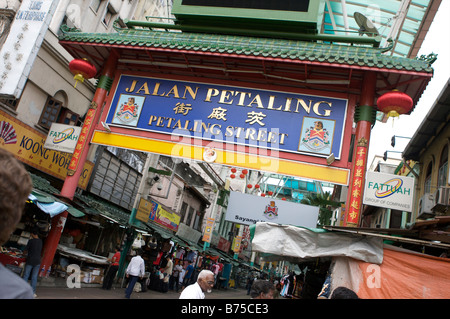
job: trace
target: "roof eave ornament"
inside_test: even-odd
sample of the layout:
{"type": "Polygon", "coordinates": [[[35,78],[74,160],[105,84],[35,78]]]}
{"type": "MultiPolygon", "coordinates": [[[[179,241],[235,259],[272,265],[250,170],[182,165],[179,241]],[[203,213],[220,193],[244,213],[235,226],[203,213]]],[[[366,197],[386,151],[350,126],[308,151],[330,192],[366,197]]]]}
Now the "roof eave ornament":
{"type": "Polygon", "coordinates": [[[431,53],[427,55],[421,55],[420,57],[416,57],[417,60],[423,61],[427,62],[430,67],[437,59],[438,55],[439,54],[433,53],[431,53]]]}
{"type": "Polygon", "coordinates": [[[384,48],[380,48],[381,53],[384,53],[390,51],[394,48],[394,40],[393,42],[392,38],[391,38],[387,39],[387,41],[388,45],[385,47],[384,48]]]}

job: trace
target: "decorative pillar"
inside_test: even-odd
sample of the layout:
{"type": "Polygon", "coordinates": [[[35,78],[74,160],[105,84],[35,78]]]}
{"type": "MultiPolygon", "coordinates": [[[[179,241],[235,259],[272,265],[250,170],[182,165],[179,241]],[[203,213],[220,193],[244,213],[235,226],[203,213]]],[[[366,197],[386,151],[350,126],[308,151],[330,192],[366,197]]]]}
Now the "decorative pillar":
{"type": "MultiPolygon", "coordinates": [[[[97,84],[97,88],[83,124],[81,133],[71,160],[68,171],[68,175],[65,180],[61,191],[61,195],[69,200],[73,200],[80,176],[89,151],[89,141],[91,140],[95,126],[98,122],[101,114],[101,110],[107,94],[111,87],[113,77],[116,67],[118,56],[115,51],[111,51],[110,55],[104,66],[102,73],[97,84]]],[[[44,244],[43,251],[43,256],[40,269],[40,276],[48,276],[59,241],[68,215],[66,211],[52,218],[52,227],[44,244]]]]}
{"type": "Polygon", "coordinates": [[[376,120],[376,108],[373,107],[376,82],[376,73],[372,72],[366,72],[364,76],[360,101],[360,105],[355,110],[355,122],[357,123],[355,137],[355,145],[352,158],[352,168],[346,209],[347,213],[344,225],[350,227],[358,227],[360,224],[360,219],[367,164],[368,151],[371,129],[376,120]]]}

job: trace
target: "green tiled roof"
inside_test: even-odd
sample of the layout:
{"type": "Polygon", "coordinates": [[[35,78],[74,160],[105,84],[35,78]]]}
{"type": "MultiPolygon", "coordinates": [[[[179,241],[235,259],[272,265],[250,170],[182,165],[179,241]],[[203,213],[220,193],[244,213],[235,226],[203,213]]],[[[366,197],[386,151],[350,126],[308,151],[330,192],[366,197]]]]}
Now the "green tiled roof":
{"type": "Polygon", "coordinates": [[[321,62],[377,68],[382,68],[422,72],[432,72],[431,63],[423,59],[420,60],[389,56],[382,53],[390,48],[376,48],[360,45],[336,44],[280,39],[257,37],[197,33],[160,31],[145,29],[122,29],[116,28],[117,33],[87,33],[65,30],[59,39],[66,44],[70,42],[104,46],[114,46],[118,45],[132,47],[165,48],[175,50],[188,50],[196,52],[202,52],[232,54],[246,56],[278,58],[299,61],[321,62]]]}

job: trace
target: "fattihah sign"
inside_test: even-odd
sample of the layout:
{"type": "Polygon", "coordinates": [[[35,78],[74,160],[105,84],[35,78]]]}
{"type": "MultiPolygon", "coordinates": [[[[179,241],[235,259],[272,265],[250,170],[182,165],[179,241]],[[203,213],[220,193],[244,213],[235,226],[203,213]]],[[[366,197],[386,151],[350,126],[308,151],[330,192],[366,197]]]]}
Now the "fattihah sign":
{"type": "Polygon", "coordinates": [[[47,136],[44,146],[45,148],[68,153],[73,153],[75,149],[79,136],[81,132],[81,127],[73,126],[62,124],[56,123],[52,123],[51,127],[47,136]]]}
{"type": "Polygon", "coordinates": [[[256,224],[258,222],[270,222],[280,224],[287,224],[310,228],[316,228],[318,219],[319,207],[295,203],[272,198],[257,196],[231,191],[228,206],[225,218],[228,221],[239,224],[248,225],[256,224]]]}
{"type": "Polygon", "coordinates": [[[136,130],[178,135],[214,141],[316,156],[326,157],[333,153],[336,159],[340,159],[348,103],[347,99],[230,86],[126,75],[121,75],[106,119],[106,124],[136,130]]]}
{"type": "Polygon", "coordinates": [[[414,178],[410,177],[368,171],[366,177],[364,192],[363,203],[367,205],[392,209],[403,211],[412,212],[413,208],[414,190],[414,178]]]}
{"type": "Polygon", "coordinates": [[[58,1],[54,0],[23,0],[12,22],[11,28],[7,38],[0,51],[0,96],[19,98],[21,94],[37,54],[56,8],[58,1]]]}
{"type": "MultiPolygon", "coordinates": [[[[65,180],[67,176],[68,168],[71,159],[71,155],[67,153],[49,149],[44,146],[47,136],[35,129],[18,120],[5,112],[0,111],[0,148],[3,148],[15,155],[21,161],[34,168],[44,172],[61,180],[65,180]]],[[[83,170],[78,183],[78,187],[86,190],[95,164],[87,160],[83,166],[83,170]]]]}

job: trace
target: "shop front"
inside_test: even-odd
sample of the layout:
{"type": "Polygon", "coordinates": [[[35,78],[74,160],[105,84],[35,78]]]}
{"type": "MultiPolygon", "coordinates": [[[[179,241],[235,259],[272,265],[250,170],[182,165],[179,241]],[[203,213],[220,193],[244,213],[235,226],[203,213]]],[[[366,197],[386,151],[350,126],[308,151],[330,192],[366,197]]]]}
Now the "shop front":
{"type": "Polygon", "coordinates": [[[425,245],[439,247],[444,251],[448,249],[448,244],[410,238],[402,235],[390,236],[377,231],[365,232],[358,229],[351,232],[339,228],[327,230],[321,229],[311,229],[289,225],[280,225],[269,223],[258,223],[251,227],[252,235],[252,248],[263,256],[265,261],[282,261],[291,263],[293,267],[280,277],[282,297],[307,299],[328,298],[337,287],[345,287],[352,290],[362,299],[447,299],[450,295],[447,272],[450,261],[446,258],[438,257],[391,245],[394,240],[405,246],[417,245],[416,249],[425,245]]]}

